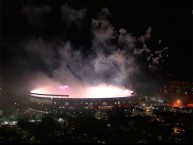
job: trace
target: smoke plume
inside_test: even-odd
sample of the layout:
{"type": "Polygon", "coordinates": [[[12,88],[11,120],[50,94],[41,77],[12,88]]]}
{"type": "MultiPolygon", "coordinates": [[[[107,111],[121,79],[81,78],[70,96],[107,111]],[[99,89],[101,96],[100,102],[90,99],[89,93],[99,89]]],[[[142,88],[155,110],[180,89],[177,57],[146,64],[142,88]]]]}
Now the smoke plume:
{"type": "MultiPolygon", "coordinates": [[[[73,89],[73,95],[80,96],[85,93],[88,88],[101,85],[107,87],[109,86],[124,87],[131,89],[136,89],[134,87],[138,80],[137,79],[138,75],[143,75],[141,68],[140,61],[135,61],[144,56],[146,63],[150,70],[156,70],[161,63],[161,61],[164,57],[163,52],[168,48],[154,49],[149,48],[147,42],[152,40],[151,33],[153,32],[151,27],[147,28],[146,32],[141,36],[136,36],[124,28],[115,28],[108,19],[111,15],[111,14],[108,8],[104,8],[91,20],[90,25],[91,41],[88,54],[84,56],[84,46],[79,46],[72,44],[72,42],[66,38],[60,41],[48,40],[41,37],[34,37],[30,39],[22,41],[21,45],[27,59],[21,58],[21,61],[25,61],[23,67],[31,67],[28,73],[24,76],[23,80],[29,80],[26,84],[30,90],[47,87],[48,90],[52,90],[51,93],[57,93],[59,86],[63,85],[67,86],[71,89],[73,89]],[[30,78],[26,77],[30,76],[30,78]]],[[[75,10],[66,4],[60,9],[62,19],[69,27],[72,23],[79,27],[85,19],[87,10],[83,8],[79,10],[75,10]]],[[[46,6],[35,8],[31,6],[27,9],[23,8],[26,14],[32,16],[32,17],[27,18],[30,23],[33,19],[38,14],[38,21],[42,18],[44,14],[50,11],[50,8],[46,6]],[[37,13],[43,13],[40,15],[37,13]]],[[[159,40],[157,45],[161,45],[161,40],[159,40]]]]}

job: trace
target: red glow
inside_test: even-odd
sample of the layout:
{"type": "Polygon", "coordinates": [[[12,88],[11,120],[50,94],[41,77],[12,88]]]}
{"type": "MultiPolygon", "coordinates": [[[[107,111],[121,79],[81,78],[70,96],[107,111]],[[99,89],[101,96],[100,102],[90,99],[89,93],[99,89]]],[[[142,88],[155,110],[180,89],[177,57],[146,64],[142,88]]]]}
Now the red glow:
{"type": "Polygon", "coordinates": [[[182,107],[183,105],[181,101],[181,100],[178,99],[173,105],[173,107],[182,107]]]}

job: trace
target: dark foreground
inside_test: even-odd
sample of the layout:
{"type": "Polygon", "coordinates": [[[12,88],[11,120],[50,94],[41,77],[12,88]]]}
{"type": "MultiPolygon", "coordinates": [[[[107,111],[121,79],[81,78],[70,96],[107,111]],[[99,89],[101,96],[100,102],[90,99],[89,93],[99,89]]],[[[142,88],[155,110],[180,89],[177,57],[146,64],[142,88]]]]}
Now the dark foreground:
{"type": "Polygon", "coordinates": [[[101,144],[110,143],[193,143],[193,135],[192,112],[190,113],[159,111],[150,112],[149,114],[141,114],[135,113],[131,110],[123,109],[103,111],[87,111],[79,113],[75,112],[69,112],[69,115],[56,115],[50,114],[42,116],[41,120],[30,120],[26,117],[19,118],[16,125],[4,124],[0,126],[0,143],[103,143],[101,144]]]}

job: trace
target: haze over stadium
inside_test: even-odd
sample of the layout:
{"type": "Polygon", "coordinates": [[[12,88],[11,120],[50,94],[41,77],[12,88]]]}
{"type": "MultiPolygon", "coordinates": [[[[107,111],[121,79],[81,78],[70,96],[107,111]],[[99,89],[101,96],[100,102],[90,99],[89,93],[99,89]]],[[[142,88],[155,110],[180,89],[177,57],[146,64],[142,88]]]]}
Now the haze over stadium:
{"type": "Polygon", "coordinates": [[[77,90],[73,90],[73,88],[67,87],[64,88],[66,89],[61,89],[61,85],[59,89],[58,86],[52,86],[50,87],[46,86],[46,88],[41,88],[36,90],[32,90],[31,93],[46,94],[64,95],[69,95],[68,99],[69,98],[105,98],[122,97],[127,97],[132,96],[133,91],[131,91],[127,89],[116,87],[111,85],[107,86],[109,85],[100,84],[102,85],[88,87],[84,87],[77,90]],[[81,90],[82,88],[82,92],[81,90]]]}
{"type": "MultiPolygon", "coordinates": [[[[44,40],[41,38],[28,40],[24,42],[24,50],[40,57],[37,57],[44,63],[46,67],[51,73],[51,77],[44,73],[38,73],[36,77],[35,75],[31,83],[34,88],[34,84],[43,84],[40,82],[44,82],[43,86],[37,87],[35,92],[58,94],[66,93],[65,91],[69,92],[70,97],[110,97],[117,97],[130,96],[132,92],[129,90],[133,88],[132,84],[137,82],[135,75],[142,75],[140,66],[141,64],[136,59],[143,56],[150,71],[155,71],[162,62],[162,59],[167,57],[163,53],[169,48],[165,47],[160,47],[159,49],[149,49],[154,46],[147,46],[146,43],[151,41],[152,28],[150,27],[140,36],[134,36],[125,29],[123,28],[117,29],[110,23],[108,19],[111,15],[111,13],[108,8],[102,8],[95,18],[93,18],[90,25],[92,34],[93,36],[91,41],[90,52],[85,54],[84,50],[79,47],[77,48],[69,41],[63,42],[59,44],[44,40]],[[57,88],[63,83],[69,85],[69,89],[62,90],[57,88]],[[120,88],[124,87],[128,88],[125,90],[120,88]],[[57,87],[54,85],[57,84],[57,87]]],[[[77,10],[72,9],[72,8],[66,4],[60,8],[63,15],[73,16],[73,19],[65,19],[68,23],[72,23],[79,26],[79,21],[83,21],[87,11],[85,9],[77,10]]],[[[157,45],[161,46],[161,40],[157,40],[157,45]]]]}
{"type": "MultiPolygon", "coordinates": [[[[169,52],[171,48],[177,50],[174,46],[169,44],[169,40],[175,37],[166,36],[165,31],[172,35],[175,29],[167,30],[161,24],[158,28],[156,24],[146,18],[154,13],[145,12],[143,17],[140,12],[136,12],[136,17],[133,13],[133,8],[128,4],[130,12],[128,14],[116,8],[115,2],[106,3],[106,2],[95,5],[89,2],[84,4],[79,2],[67,2],[60,1],[56,4],[51,2],[24,2],[20,1],[17,5],[18,9],[14,6],[10,14],[12,18],[22,20],[21,22],[16,20],[15,31],[11,31],[12,26],[9,19],[3,18],[6,24],[4,34],[10,35],[10,39],[7,37],[1,37],[4,39],[2,46],[2,86],[9,89],[15,96],[22,96],[27,89],[28,92],[42,88],[51,88],[51,86],[58,88],[63,84],[69,86],[69,90],[73,90],[74,96],[80,96],[79,93],[90,88],[104,85],[108,91],[110,86],[118,89],[123,88],[134,91],[142,89],[148,92],[158,88],[159,84],[158,77],[163,78],[167,76],[167,69],[173,67],[173,63],[171,57],[176,60],[174,56],[169,52]],[[171,62],[167,64],[168,58],[171,62]],[[124,16],[120,19],[120,15],[124,16]]],[[[159,22],[166,22],[165,15],[162,19],[156,18],[155,22],[159,19],[159,22]]],[[[5,7],[13,7],[7,3],[4,2],[5,7]]],[[[152,11],[151,6],[144,3],[145,6],[149,6],[152,11]]],[[[177,40],[175,42],[187,44],[177,40]]],[[[138,6],[136,2],[131,2],[135,5],[138,6]]],[[[4,10],[9,14],[8,9],[4,10]]],[[[170,12],[169,19],[173,12],[170,12]]],[[[180,72],[174,70],[171,74],[174,72],[180,72]]],[[[50,89],[48,92],[52,92],[50,89]]]]}

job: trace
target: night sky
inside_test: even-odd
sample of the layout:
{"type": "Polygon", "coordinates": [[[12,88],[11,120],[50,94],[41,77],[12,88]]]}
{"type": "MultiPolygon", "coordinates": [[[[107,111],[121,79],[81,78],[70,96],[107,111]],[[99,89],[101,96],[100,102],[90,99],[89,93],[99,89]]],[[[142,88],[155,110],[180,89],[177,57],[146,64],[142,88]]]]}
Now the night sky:
{"type": "Polygon", "coordinates": [[[83,82],[87,82],[92,81],[95,76],[100,80],[105,80],[105,83],[111,83],[125,85],[131,85],[152,80],[173,81],[192,81],[192,9],[192,4],[190,0],[128,0],[121,0],[117,1],[113,0],[90,0],[86,1],[82,0],[71,0],[67,1],[63,0],[6,0],[1,0],[1,21],[0,37],[1,43],[0,86],[14,90],[18,90],[28,84],[28,80],[35,78],[34,74],[41,72],[49,78],[53,78],[58,81],[62,79],[57,74],[63,75],[67,71],[77,79],[83,82]],[[112,67],[106,68],[105,64],[109,66],[110,60],[108,64],[105,58],[111,58],[115,61],[112,67]],[[70,47],[70,52],[66,57],[60,47],[70,47]],[[126,66],[130,69],[126,69],[117,64],[122,59],[125,67],[126,66]],[[125,78],[121,78],[124,73],[133,77],[125,76],[132,83],[128,83],[125,78]],[[105,56],[101,64],[101,56],[105,56]],[[145,51],[143,52],[136,51],[140,49],[145,51]],[[117,75],[118,81],[113,78],[117,75]],[[152,59],[151,63],[146,60],[152,59]],[[113,52],[120,52],[117,55],[113,52]],[[62,67],[63,72],[59,71],[62,67]],[[155,61],[159,58],[159,62],[155,61]],[[161,57],[158,58],[157,54],[161,57]]]}

